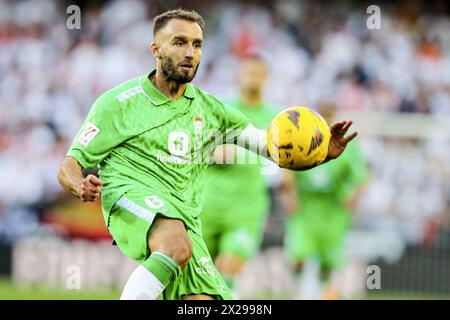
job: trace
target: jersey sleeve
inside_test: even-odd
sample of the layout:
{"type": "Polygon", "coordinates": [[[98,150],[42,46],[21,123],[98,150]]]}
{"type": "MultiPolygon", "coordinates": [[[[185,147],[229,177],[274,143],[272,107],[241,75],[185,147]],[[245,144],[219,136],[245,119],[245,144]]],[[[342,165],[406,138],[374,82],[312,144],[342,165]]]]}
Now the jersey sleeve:
{"type": "Polygon", "coordinates": [[[223,118],[221,131],[224,136],[224,143],[236,143],[237,139],[242,132],[250,123],[249,119],[245,115],[235,108],[227,105],[223,105],[223,118]]]}
{"type": "Polygon", "coordinates": [[[104,94],[96,100],[82,126],[78,132],[69,149],[67,155],[76,159],[82,167],[87,169],[96,167],[101,161],[107,157],[111,150],[124,141],[123,130],[123,116],[118,102],[111,95],[104,94]]]}

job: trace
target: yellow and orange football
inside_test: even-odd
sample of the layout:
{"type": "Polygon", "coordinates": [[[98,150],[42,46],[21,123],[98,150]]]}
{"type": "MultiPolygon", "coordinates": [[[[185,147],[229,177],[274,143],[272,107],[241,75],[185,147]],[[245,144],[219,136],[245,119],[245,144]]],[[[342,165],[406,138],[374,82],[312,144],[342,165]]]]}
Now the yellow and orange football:
{"type": "Polygon", "coordinates": [[[282,111],[272,120],[268,130],[267,143],[268,151],[271,157],[280,167],[295,170],[300,170],[313,167],[324,161],[327,155],[329,143],[331,135],[329,127],[324,118],[318,113],[306,107],[292,107],[282,111]]]}

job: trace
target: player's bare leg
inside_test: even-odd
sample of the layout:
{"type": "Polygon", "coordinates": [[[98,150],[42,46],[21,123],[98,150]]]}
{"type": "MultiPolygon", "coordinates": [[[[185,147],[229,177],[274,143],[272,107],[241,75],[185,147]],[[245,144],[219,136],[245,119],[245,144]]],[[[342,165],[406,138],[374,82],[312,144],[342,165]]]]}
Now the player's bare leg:
{"type": "Polygon", "coordinates": [[[187,264],[192,254],[192,242],[188,235],[184,225],[182,221],[175,219],[170,219],[159,217],[154,221],[148,236],[148,244],[151,254],[149,258],[133,272],[126,284],[121,297],[122,300],[139,299],[145,300],[156,299],[170,283],[176,279],[180,272],[187,264]]]}
{"type": "Polygon", "coordinates": [[[153,224],[149,234],[149,238],[148,243],[151,253],[158,252],[163,253],[175,261],[182,270],[187,264],[192,254],[192,242],[187,233],[187,231],[183,222],[177,219],[171,219],[159,217],[153,224]]]}

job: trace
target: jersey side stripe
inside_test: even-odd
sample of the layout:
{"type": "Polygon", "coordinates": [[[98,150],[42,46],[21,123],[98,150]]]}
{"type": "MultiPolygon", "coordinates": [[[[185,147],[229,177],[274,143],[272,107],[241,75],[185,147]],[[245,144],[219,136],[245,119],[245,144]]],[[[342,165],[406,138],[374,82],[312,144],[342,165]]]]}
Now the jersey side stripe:
{"type": "Polygon", "coordinates": [[[123,196],[117,201],[118,205],[150,223],[154,220],[155,216],[153,213],[137,204],[123,196]]]}

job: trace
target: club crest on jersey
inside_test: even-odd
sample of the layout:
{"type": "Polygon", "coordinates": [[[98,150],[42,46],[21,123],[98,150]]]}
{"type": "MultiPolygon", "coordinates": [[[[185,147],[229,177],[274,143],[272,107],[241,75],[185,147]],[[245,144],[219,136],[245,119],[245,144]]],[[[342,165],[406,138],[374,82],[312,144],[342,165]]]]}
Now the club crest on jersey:
{"type": "Polygon", "coordinates": [[[80,135],[78,139],[78,142],[84,146],[88,146],[89,144],[93,139],[100,131],[100,129],[94,124],[90,122],[88,122],[86,127],[80,135]]]}
{"type": "Polygon", "coordinates": [[[196,119],[195,117],[194,123],[194,127],[195,133],[201,132],[203,128],[203,123],[201,119],[202,118],[197,117],[196,119]]]}

